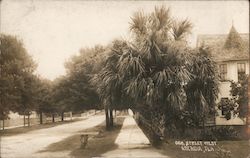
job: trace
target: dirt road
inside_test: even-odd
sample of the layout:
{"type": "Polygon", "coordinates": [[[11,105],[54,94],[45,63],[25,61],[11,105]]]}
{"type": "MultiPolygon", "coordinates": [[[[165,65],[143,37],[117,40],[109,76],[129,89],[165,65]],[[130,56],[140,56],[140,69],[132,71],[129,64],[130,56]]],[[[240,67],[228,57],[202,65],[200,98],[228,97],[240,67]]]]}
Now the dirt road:
{"type": "MultiPolygon", "coordinates": [[[[1,140],[1,154],[2,158],[20,158],[39,157],[43,157],[42,155],[37,152],[40,151],[47,147],[49,145],[64,139],[70,136],[75,135],[78,131],[89,128],[93,127],[103,122],[105,118],[104,117],[103,115],[95,115],[97,116],[92,116],[89,118],[85,120],[79,121],[72,123],[61,125],[54,127],[32,131],[24,134],[18,134],[20,135],[2,137],[1,140]]],[[[63,157],[67,156],[67,152],[62,152],[61,155],[55,155],[55,157],[63,157]]]]}

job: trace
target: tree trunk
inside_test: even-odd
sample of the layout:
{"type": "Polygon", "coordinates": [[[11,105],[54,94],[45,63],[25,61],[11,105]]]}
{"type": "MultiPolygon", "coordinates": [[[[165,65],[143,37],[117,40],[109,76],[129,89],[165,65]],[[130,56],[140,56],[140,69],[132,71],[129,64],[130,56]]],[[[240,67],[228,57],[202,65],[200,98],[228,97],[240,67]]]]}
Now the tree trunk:
{"type": "Polygon", "coordinates": [[[5,126],[4,124],[5,122],[3,118],[3,129],[2,127],[3,131],[5,126]]]}
{"type": "Polygon", "coordinates": [[[43,121],[42,112],[40,112],[40,124],[43,124],[43,121]]]}
{"type": "Polygon", "coordinates": [[[110,118],[110,127],[113,127],[113,109],[111,109],[109,110],[110,118]]]}
{"type": "Polygon", "coordinates": [[[28,126],[30,126],[30,113],[28,113],[28,126]]]}
{"type": "Polygon", "coordinates": [[[62,112],[61,115],[61,120],[63,123],[64,119],[64,112],[62,112]]]}
{"type": "Polygon", "coordinates": [[[110,122],[109,124],[110,121],[109,118],[109,112],[108,108],[105,107],[105,111],[106,121],[106,129],[108,130],[110,126],[110,122]]]}
{"type": "Polygon", "coordinates": [[[25,122],[25,113],[24,116],[24,128],[26,123],[25,122]]]}
{"type": "Polygon", "coordinates": [[[53,124],[55,122],[55,118],[53,113],[52,115],[52,120],[53,124]]]}

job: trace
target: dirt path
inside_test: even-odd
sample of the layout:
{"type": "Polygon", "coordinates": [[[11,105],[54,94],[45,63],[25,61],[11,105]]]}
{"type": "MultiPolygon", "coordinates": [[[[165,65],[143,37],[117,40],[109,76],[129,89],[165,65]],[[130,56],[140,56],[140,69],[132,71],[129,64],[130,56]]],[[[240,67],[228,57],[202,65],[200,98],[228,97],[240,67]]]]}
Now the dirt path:
{"type": "MultiPolygon", "coordinates": [[[[1,139],[1,156],[4,158],[21,158],[38,157],[42,157],[37,152],[44,149],[45,148],[49,145],[53,143],[57,142],[75,134],[79,131],[85,129],[93,127],[103,122],[104,120],[104,116],[102,115],[95,115],[97,116],[92,116],[88,119],[82,121],[78,121],[73,123],[61,125],[59,125],[55,127],[45,129],[37,130],[13,136],[9,136],[3,137],[1,139]]],[[[62,155],[55,155],[55,157],[64,157],[66,153],[62,153],[62,155]]]]}
{"type": "Polygon", "coordinates": [[[166,156],[161,154],[149,144],[149,140],[147,138],[141,130],[137,125],[134,119],[130,116],[128,116],[125,120],[123,124],[122,128],[115,142],[118,146],[118,149],[113,150],[105,153],[101,156],[108,157],[121,157],[125,158],[130,157],[148,157],[152,158],[152,157],[156,158],[161,157],[167,158],[166,156]]]}

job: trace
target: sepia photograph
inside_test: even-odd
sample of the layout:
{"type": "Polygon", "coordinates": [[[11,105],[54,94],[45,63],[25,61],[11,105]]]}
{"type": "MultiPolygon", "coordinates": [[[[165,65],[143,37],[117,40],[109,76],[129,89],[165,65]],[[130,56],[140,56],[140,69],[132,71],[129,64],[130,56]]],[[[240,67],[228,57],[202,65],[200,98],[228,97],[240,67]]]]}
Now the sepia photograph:
{"type": "Polygon", "coordinates": [[[118,0],[0,0],[0,158],[250,158],[250,104],[248,100],[250,95],[249,62],[249,0],[243,0],[137,0],[118,0]]]}

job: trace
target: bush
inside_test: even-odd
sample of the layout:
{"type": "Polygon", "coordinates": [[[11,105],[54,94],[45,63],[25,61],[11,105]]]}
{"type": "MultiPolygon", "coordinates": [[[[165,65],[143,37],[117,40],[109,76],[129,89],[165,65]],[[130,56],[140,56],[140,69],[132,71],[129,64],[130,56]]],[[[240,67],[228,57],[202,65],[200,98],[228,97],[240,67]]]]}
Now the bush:
{"type": "Polygon", "coordinates": [[[215,127],[204,129],[204,133],[203,131],[201,138],[202,136],[202,140],[236,140],[240,139],[240,132],[235,128],[231,126],[223,126],[221,127],[215,127]]]}
{"type": "Polygon", "coordinates": [[[219,148],[219,149],[216,153],[216,158],[231,158],[232,156],[230,151],[228,150],[224,150],[226,149],[219,148]]]}
{"type": "Polygon", "coordinates": [[[234,140],[239,139],[239,133],[234,127],[230,126],[226,126],[224,127],[220,127],[216,129],[215,129],[214,133],[216,138],[219,140],[234,140]]]}
{"type": "Polygon", "coordinates": [[[168,128],[167,128],[165,133],[165,137],[168,138],[175,138],[193,140],[238,140],[243,138],[244,136],[243,137],[241,133],[242,127],[238,128],[230,126],[222,126],[220,127],[216,126],[201,128],[189,128],[185,129],[182,133],[181,129],[176,128],[172,126],[168,128]]]}
{"type": "Polygon", "coordinates": [[[217,138],[215,132],[215,128],[206,128],[208,129],[204,129],[201,135],[201,139],[204,140],[217,140],[217,138]]]}

